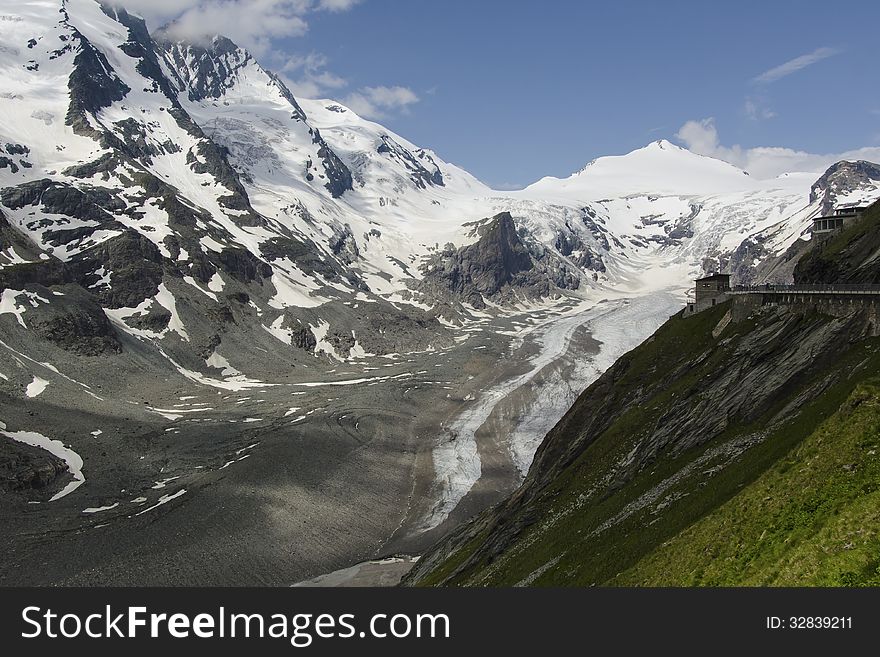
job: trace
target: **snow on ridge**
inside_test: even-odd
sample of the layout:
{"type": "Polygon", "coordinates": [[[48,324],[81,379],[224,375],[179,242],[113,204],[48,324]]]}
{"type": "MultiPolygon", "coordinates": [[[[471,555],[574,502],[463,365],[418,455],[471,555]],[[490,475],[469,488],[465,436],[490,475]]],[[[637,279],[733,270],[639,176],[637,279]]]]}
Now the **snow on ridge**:
{"type": "MultiPolygon", "coordinates": [[[[63,122],[69,102],[66,86],[72,67],[71,56],[49,58],[58,33],[76,28],[99,50],[130,93],[86,120],[119,136],[121,122],[135,121],[158,152],[144,167],[177,190],[180,203],[206,213],[196,237],[205,253],[241,246],[266,263],[260,248],[275,238],[301,240],[317,247],[317,255],[353,269],[375,294],[398,303],[418,304],[420,299],[399,295],[422,276],[421,265],[449,242],[458,248],[478,239],[471,223],[508,210],[530,240],[582,277],[582,289],[647,290],[697,271],[707,253],[735,250],[741,241],[784,220],[785,239],[771,245],[774,251],[797,238],[808,221],[800,214],[812,180],[794,174],[769,181],[755,179],[730,164],[661,140],[625,155],[599,158],[568,179],[546,178],[514,193],[492,190],[468,173],[334,100],[294,99],[275,77],[244,51],[223,47],[200,56],[228,59],[229,76],[222,80],[192,80],[201,71],[191,52],[176,64],[164,49],[157,53],[165,73],[180,94],[173,100],[156,91],[121,47],[129,31],[91,0],[68,0],[69,25],[59,25],[58,16],[33,2],[25,4],[26,32],[42,37],[33,50],[22,49],[8,62],[1,61],[0,103],[31,149],[36,167],[18,173],[12,183],[49,176],[73,184],[77,182],[57,173],[72,164],[92,161],[102,152],[97,142],[75,135],[63,122]],[[230,190],[211,173],[196,173],[205,162],[200,139],[186,131],[169,112],[176,100],[216,144],[229,150],[229,162],[238,169],[253,208],[266,219],[257,226],[235,222],[242,213],[219,202],[230,190]],[[352,188],[337,196],[326,189],[335,157],[352,173],[352,188]],[[576,257],[600,256],[607,272],[574,264],[576,257]],[[573,255],[563,255],[558,245],[575,236],[580,243],[573,255]],[[194,101],[187,92],[187,85],[204,83],[210,90],[194,101]],[[593,225],[577,214],[587,208],[606,222],[593,225]],[[50,128],[32,114],[44,106],[53,117],[50,128]],[[39,63],[39,70],[27,71],[29,57],[39,63]],[[337,257],[341,238],[345,240],[345,257],[337,257]],[[702,208],[689,220],[690,206],[702,208]],[[170,142],[180,151],[163,147],[170,142]]],[[[275,295],[267,302],[274,309],[320,306],[338,293],[352,293],[345,276],[328,282],[314,272],[306,273],[285,257],[270,260],[275,295]]],[[[150,239],[164,256],[170,256],[166,239],[176,234],[167,213],[150,197],[129,216],[121,213],[113,218],[150,239]]],[[[164,287],[153,299],[173,314],[168,330],[188,342],[189,333],[178,315],[174,296],[164,287]]],[[[65,260],[119,232],[99,228],[83,243],[53,249],[54,256],[65,260]]],[[[216,272],[206,288],[189,275],[184,281],[216,301],[225,281],[216,272]]],[[[24,326],[22,305],[4,295],[0,313],[13,313],[24,326]]],[[[10,219],[22,226],[30,209],[10,213],[10,219]]],[[[285,330],[272,324],[265,329],[286,342],[285,330]]],[[[97,184],[110,187],[121,182],[112,177],[97,184]]],[[[131,197],[144,188],[135,184],[125,192],[131,197]]],[[[0,38],[11,34],[9,26],[0,25],[0,38]]],[[[127,329],[143,339],[157,335],[127,329]]],[[[4,186],[11,174],[3,168],[0,179],[4,186]]],[[[178,261],[189,262],[191,254],[181,252],[178,261]]]]}

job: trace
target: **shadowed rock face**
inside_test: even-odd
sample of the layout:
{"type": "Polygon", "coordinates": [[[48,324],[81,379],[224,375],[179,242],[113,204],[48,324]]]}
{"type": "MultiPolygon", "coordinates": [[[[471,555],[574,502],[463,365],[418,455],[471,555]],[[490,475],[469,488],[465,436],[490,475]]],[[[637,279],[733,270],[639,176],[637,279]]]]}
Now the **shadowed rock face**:
{"type": "Polygon", "coordinates": [[[60,459],[42,449],[15,442],[3,437],[4,447],[0,454],[0,491],[13,492],[23,492],[35,489],[42,490],[48,487],[60,476],[67,472],[69,466],[60,459]]]}
{"type": "Polygon", "coordinates": [[[533,262],[525,246],[518,235],[510,213],[503,213],[494,217],[484,229],[481,238],[475,243],[457,250],[446,250],[429,264],[422,286],[426,287],[447,289],[454,296],[478,308],[485,308],[484,297],[495,297],[503,288],[527,282],[525,274],[533,269],[533,262]]]}
{"type": "Polygon", "coordinates": [[[111,355],[121,352],[122,348],[115,330],[95,298],[79,285],[68,285],[61,288],[63,296],[58,296],[47,290],[43,293],[46,298],[53,298],[54,303],[39,305],[32,310],[29,318],[33,329],[40,337],[53,343],[67,351],[86,356],[111,355]]]}
{"type": "Polygon", "coordinates": [[[409,172],[411,181],[420,188],[425,189],[430,186],[445,186],[445,182],[442,174],[431,156],[421,149],[414,155],[386,134],[377,148],[379,154],[395,159],[402,164],[409,172]]]}
{"type": "MultiPolygon", "coordinates": [[[[533,298],[552,296],[561,289],[573,290],[579,287],[582,275],[540,244],[525,241],[518,231],[510,213],[503,212],[484,222],[477,230],[480,236],[475,243],[456,249],[450,245],[421,268],[425,275],[416,289],[432,297],[467,303],[478,309],[486,308],[486,300],[505,303],[524,297],[533,298]]],[[[596,270],[605,269],[600,257],[593,261],[588,253],[581,260],[596,270]]],[[[567,247],[570,254],[575,245],[563,243],[563,254],[567,247]]]]}
{"type": "Polygon", "coordinates": [[[512,283],[518,274],[530,270],[532,265],[528,252],[517,234],[512,218],[508,212],[495,216],[492,223],[480,239],[474,244],[463,248],[454,259],[449,270],[454,290],[460,292],[470,288],[483,295],[491,296],[500,291],[503,286],[512,283]]]}

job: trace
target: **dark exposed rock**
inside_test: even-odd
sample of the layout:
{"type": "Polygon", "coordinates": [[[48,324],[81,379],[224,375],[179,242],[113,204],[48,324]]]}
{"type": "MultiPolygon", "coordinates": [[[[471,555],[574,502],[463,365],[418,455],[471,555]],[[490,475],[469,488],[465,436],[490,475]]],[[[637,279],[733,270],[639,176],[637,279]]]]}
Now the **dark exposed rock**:
{"type": "Polygon", "coordinates": [[[43,490],[55,482],[58,478],[68,471],[68,467],[66,463],[45,450],[14,441],[4,436],[0,436],[0,490],[8,492],[25,492],[33,490],[43,490]]]}
{"type": "Polygon", "coordinates": [[[95,137],[96,133],[86,119],[86,114],[94,114],[115,102],[121,100],[130,92],[130,88],[114,73],[105,56],[75,29],[73,36],[79,45],[79,51],[74,60],[74,69],[69,79],[70,103],[65,122],[79,134],[95,137]]]}
{"type": "Polygon", "coordinates": [[[344,333],[336,331],[333,331],[325,338],[333,347],[336,353],[343,358],[349,358],[351,350],[355,344],[355,338],[349,333],[344,333]]]}
{"type": "Polygon", "coordinates": [[[48,179],[43,179],[22,184],[15,187],[8,187],[0,191],[0,198],[5,206],[13,210],[16,210],[26,206],[36,204],[40,199],[45,191],[56,183],[48,179]]]}
{"type": "Polygon", "coordinates": [[[108,215],[108,211],[120,211],[125,209],[125,203],[107,189],[89,186],[79,188],[62,183],[57,183],[47,179],[43,179],[12,187],[4,188],[0,194],[4,205],[12,209],[20,209],[25,206],[41,204],[46,212],[64,215],[87,221],[97,222],[103,224],[114,220],[108,215]]]}
{"type": "Polygon", "coordinates": [[[111,174],[115,173],[120,166],[119,158],[113,153],[105,153],[95,160],[91,162],[79,165],[74,165],[68,168],[63,171],[64,175],[84,179],[93,177],[100,173],[104,174],[105,180],[111,174]]]}
{"type": "Polygon", "coordinates": [[[347,264],[351,264],[357,261],[360,255],[356,241],[350,228],[347,224],[342,230],[336,231],[330,241],[330,248],[334,254],[347,264]]]}
{"type": "Polygon", "coordinates": [[[160,32],[156,35],[158,44],[162,49],[164,55],[171,63],[180,89],[185,89],[191,101],[198,102],[222,97],[229,88],[235,84],[238,72],[253,61],[249,53],[241,49],[228,38],[220,36],[213,38],[210,43],[204,44],[183,43],[172,40],[167,34],[160,32]]]}
{"type": "Polygon", "coordinates": [[[78,279],[89,285],[88,278],[100,265],[111,273],[111,286],[96,291],[96,295],[103,304],[111,308],[136,307],[144,300],[157,294],[163,275],[162,257],[156,245],[145,237],[132,230],[127,230],[120,235],[104,242],[88,251],[86,257],[70,265],[76,268],[78,279]]]}
{"type": "Polygon", "coordinates": [[[503,286],[511,284],[517,275],[530,270],[533,264],[527,250],[517,234],[513,220],[508,212],[495,216],[478,241],[453,253],[446,252],[427,276],[441,281],[454,293],[464,296],[468,296],[474,293],[491,296],[500,291],[503,286]]]}
{"type": "Polygon", "coordinates": [[[187,250],[190,255],[189,274],[202,283],[207,284],[217,271],[218,268],[211,262],[207,255],[197,248],[191,248],[187,246],[187,250]]]}
{"type": "Polygon", "coordinates": [[[414,154],[405,148],[389,136],[384,135],[377,148],[377,152],[395,159],[409,171],[411,181],[419,188],[425,189],[429,186],[444,186],[445,184],[442,174],[431,156],[421,149],[414,154]]]}
{"type": "Polygon", "coordinates": [[[14,160],[10,158],[4,156],[0,156],[0,169],[9,168],[12,173],[14,174],[18,173],[19,169],[14,160]]]}
{"type": "Polygon", "coordinates": [[[313,140],[315,144],[319,146],[318,151],[318,156],[322,161],[328,181],[325,186],[334,198],[339,198],[347,191],[352,190],[353,181],[351,172],[348,168],[339,158],[336,154],[324,141],[317,129],[313,130],[313,140]]]}
{"type": "Polygon", "coordinates": [[[473,244],[457,249],[450,246],[423,265],[424,276],[416,288],[430,295],[447,294],[479,309],[485,307],[485,299],[490,298],[502,301],[509,297],[513,299],[519,293],[535,298],[554,294],[554,288],[576,289],[580,283],[580,274],[571,270],[538,243],[526,244],[518,233],[510,213],[500,213],[479,228],[480,238],[473,244]]]}
{"type": "Polygon", "coordinates": [[[142,330],[147,330],[156,333],[160,333],[167,328],[172,317],[170,311],[159,305],[154,303],[150,308],[148,312],[144,314],[132,316],[126,319],[126,324],[134,328],[142,330]]]}
{"type": "Polygon", "coordinates": [[[235,323],[235,318],[231,308],[228,305],[223,304],[219,305],[215,305],[207,311],[207,317],[212,326],[214,326],[235,323]]]}
{"type": "Polygon", "coordinates": [[[5,148],[6,152],[11,155],[27,155],[30,153],[30,149],[26,146],[20,144],[6,143],[5,148]]]}
{"type": "Polygon", "coordinates": [[[208,173],[213,176],[232,193],[219,199],[222,205],[230,209],[245,211],[246,215],[237,216],[233,219],[240,225],[257,226],[262,224],[262,219],[252,208],[247,194],[238,175],[228,161],[228,150],[210,140],[205,139],[199,143],[199,153],[205,162],[194,161],[190,164],[195,173],[203,174],[208,173]]]}
{"type": "Polygon", "coordinates": [[[74,273],[59,260],[52,258],[48,260],[44,260],[0,268],[0,289],[7,288],[22,289],[28,286],[37,284],[46,286],[59,285],[71,282],[75,279],[74,273]]]}
{"type": "Polygon", "coordinates": [[[233,301],[242,305],[246,305],[250,302],[250,298],[248,294],[244,292],[235,292],[226,295],[228,299],[233,301]]]}
{"type": "Polygon", "coordinates": [[[249,251],[239,247],[235,248],[227,247],[220,253],[219,258],[223,270],[240,282],[246,283],[271,277],[272,273],[271,266],[260,260],[249,251]]]}
{"type": "Polygon", "coordinates": [[[29,326],[41,337],[68,351],[82,355],[91,356],[120,353],[121,349],[120,343],[113,327],[95,298],[79,285],[67,285],[62,288],[64,296],[54,295],[47,291],[44,297],[50,300],[50,304],[40,304],[29,313],[29,326]]]}
{"type": "Polygon", "coordinates": [[[291,328],[291,345],[295,347],[309,352],[313,352],[317,344],[316,338],[313,333],[308,327],[301,326],[291,328]]]}
{"type": "Polygon", "coordinates": [[[203,359],[207,360],[212,355],[216,349],[222,342],[221,336],[218,334],[214,334],[210,336],[205,344],[197,350],[198,355],[203,359]]]}
{"type": "MultiPolygon", "coordinates": [[[[37,248],[23,234],[10,224],[5,215],[0,210],[0,251],[5,251],[13,246],[18,254],[25,259],[33,260],[37,260],[37,248]]],[[[2,274],[0,274],[0,279],[2,279],[2,274]]]]}
{"type": "MultiPolygon", "coordinates": [[[[583,242],[574,230],[569,227],[569,232],[559,233],[554,245],[560,254],[568,258],[576,265],[583,270],[588,270],[598,272],[605,272],[606,268],[605,264],[600,254],[595,253],[591,247],[583,242]]],[[[556,284],[560,287],[569,287],[569,285],[563,283],[562,285],[556,284]]]]}
{"type": "MultiPolygon", "coordinates": [[[[317,274],[329,282],[335,281],[343,277],[356,289],[366,289],[366,284],[358,278],[349,270],[344,270],[320,252],[318,248],[310,242],[291,237],[277,237],[263,243],[260,248],[263,255],[270,262],[284,258],[288,259],[304,272],[308,274],[317,274]]],[[[349,230],[338,233],[331,239],[331,249],[345,262],[354,262],[358,254],[355,241],[349,230]]]]}

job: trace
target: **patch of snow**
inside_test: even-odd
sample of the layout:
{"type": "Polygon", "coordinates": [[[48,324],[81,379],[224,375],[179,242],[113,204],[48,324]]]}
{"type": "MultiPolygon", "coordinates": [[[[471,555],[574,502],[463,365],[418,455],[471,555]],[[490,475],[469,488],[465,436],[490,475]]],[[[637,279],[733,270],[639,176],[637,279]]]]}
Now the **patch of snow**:
{"type": "Polygon", "coordinates": [[[112,510],[119,507],[119,502],[112,504],[113,505],[91,508],[83,509],[82,513],[87,514],[94,514],[112,510]]]}
{"type": "Polygon", "coordinates": [[[32,382],[27,387],[25,393],[27,397],[34,398],[42,394],[50,383],[49,381],[36,376],[34,376],[32,382]]]}
{"type": "Polygon", "coordinates": [[[164,495],[160,497],[158,502],[154,505],[147,508],[133,515],[139,516],[151,511],[180,497],[186,493],[186,489],[182,489],[177,492],[173,494],[164,495]]]}
{"type": "Polygon", "coordinates": [[[225,286],[225,283],[220,273],[216,271],[208,283],[208,289],[213,292],[217,293],[222,292],[225,286]]]}
{"type": "Polygon", "coordinates": [[[186,283],[197,289],[200,292],[216,302],[219,302],[218,297],[212,291],[202,288],[195,279],[191,276],[185,276],[183,279],[186,283]]]}
{"type": "Polygon", "coordinates": [[[227,359],[224,357],[215,349],[211,356],[205,361],[208,366],[215,369],[220,369],[222,377],[232,377],[241,375],[241,372],[231,366],[227,359]]]}
{"type": "Polygon", "coordinates": [[[171,313],[171,318],[168,325],[167,330],[175,332],[186,342],[190,341],[189,336],[180,318],[177,310],[175,298],[167,288],[163,282],[158,287],[158,292],[154,298],[161,306],[171,313]]]}

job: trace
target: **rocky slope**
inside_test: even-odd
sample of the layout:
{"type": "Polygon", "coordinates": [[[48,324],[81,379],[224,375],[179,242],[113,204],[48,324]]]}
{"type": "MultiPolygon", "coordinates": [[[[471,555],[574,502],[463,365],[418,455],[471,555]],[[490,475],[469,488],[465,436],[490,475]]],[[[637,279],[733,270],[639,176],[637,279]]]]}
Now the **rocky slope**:
{"type": "Polygon", "coordinates": [[[880,205],[874,203],[865,213],[861,220],[848,226],[808,252],[798,263],[794,273],[798,280],[807,283],[880,284],[880,205]]]}
{"type": "Polygon", "coordinates": [[[822,215],[827,215],[837,208],[863,205],[875,199],[874,191],[880,178],[880,167],[873,163],[865,161],[843,161],[832,166],[812,185],[809,199],[810,203],[821,202],[820,211],[822,215]]]}
{"type": "MultiPolygon", "coordinates": [[[[876,550],[880,541],[871,503],[880,484],[876,403],[880,354],[875,305],[759,305],[750,297],[741,297],[689,318],[673,317],[648,340],[619,360],[588,389],[542,443],[524,485],[505,501],[459,529],[422,558],[408,579],[410,584],[456,585],[729,584],[848,584],[876,582],[876,550]],[[808,553],[813,561],[798,564],[797,557],[808,553]]],[[[836,238],[853,249],[836,251],[841,272],[860,250],[855,234],[875,236],[876,207],[860,224],[836,238]]],[[[812,257],[806,258],[796,272],[796,281],[804,283],[812,257]]],[[[814,257],[831,258],[827,247],[814,257]]]]}
{"type": "MultiPolygon", "coordinates": [[[[4,59],[0,104],[9,118],[0,137],[0,264],[10,312],[23,319],[30,310],[11,299],[39,292],[27,286],[73,285],[94,327],[72,316],[67,343],[85,330],[115,336],[122,331],[151,346],[159,369],[184,361],[188,370],[210,375],[201,355],[229,332],[274,335],[282,352],[294,361],[307,354],[352,355],[350,338],[337,338],[338,349],[322,349],[323,325],[331,335],[349,336],[353,331],[381,354],[419,345],[449,343],[445,326],[430,316],[461,324],[476,318],[472,311],[545,301],[566,295],[598,300],[610,293],[636,294],[681,286],[696,273],[730,265],[745,281],[761,263],[799,241],[813,212],[856,190],[867,195],[878,191],[868,163],[856,164],[820,180],[807,207],[804,176],[758,182],[737,168],[660,141],[623,157],[601,158],[567,180],[545,179],[520,193],[494,193],[464,171],[335,102],[296,99],[280,79],[225,37],[194,45],[150,33],[140,18],[93,0],[26,1],[0,25],[9,48],[4,59]],[[425,332],[370,333],[391,303],[403,327],[420,326],[425,332]],[[111,327],[94,316],[98,308],[110,317],[111,327]],[[360,319],[345,309],[361,302],[360,319]]],[[[68,316],[61,296],[40,294],[39,306],[58,306],[56,317],[68,316]]],[[[244,350],[239,370],[261,358],[244,350]]]]}

